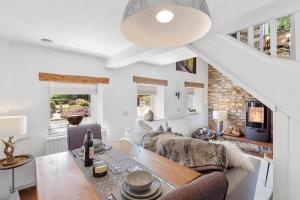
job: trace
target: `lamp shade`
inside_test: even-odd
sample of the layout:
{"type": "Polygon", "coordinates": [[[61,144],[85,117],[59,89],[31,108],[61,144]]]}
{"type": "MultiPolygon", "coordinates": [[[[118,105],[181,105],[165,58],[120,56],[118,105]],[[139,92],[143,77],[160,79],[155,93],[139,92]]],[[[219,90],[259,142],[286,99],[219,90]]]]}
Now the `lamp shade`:
{"type": "Polygon", "coordinates": [[[227,111],[213,111],[213,119],[222,121],[227,119],[227,111]]]}
{"type": "Polygon", "coordinates": [[[10,116],[6,117],[0,117],[0,138],[7,137],[23,135],[27,133],[27,117],[23,116],[10,116]]]}
{"type": "Polygon", "coordinates": [[[208,8],[205,0],[129,0],[122,21],[121,31],[124,37],[129,41],[140,46],[150,48],[165,48],[185,45],[201,38],[210,30],[212,23],[210,18],[208,8]]]}

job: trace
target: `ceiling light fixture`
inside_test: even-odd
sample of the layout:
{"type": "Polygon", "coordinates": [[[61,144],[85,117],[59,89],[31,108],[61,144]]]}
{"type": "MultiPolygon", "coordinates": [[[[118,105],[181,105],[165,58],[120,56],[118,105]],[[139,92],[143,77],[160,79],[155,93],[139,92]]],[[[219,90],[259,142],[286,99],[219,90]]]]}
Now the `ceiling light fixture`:
{"type": "Polygon", "coordinates": [[[161,22],[162,23],[167,23],[173,20],[174,16],[173,12],[172,12],[168,10],[162,10],[158,12],[156,16],[157,21],[161,22]]]}
{"type": "Polygon", "coordinates": [[[162,48],[182,46],[195,41],[207,34],[210,29],[212,24],[208,8],[205,0],[186,0],[182,1],[174,0],[129,0],[122,20],[121,31],[125,39],[139,46],[150,48],[162,48]]]}
{"type": "Polygon", "coordinates": [[[53,43],[53,41],[51,39],[43,38],[41,40],[42,43],[53,43]]]}

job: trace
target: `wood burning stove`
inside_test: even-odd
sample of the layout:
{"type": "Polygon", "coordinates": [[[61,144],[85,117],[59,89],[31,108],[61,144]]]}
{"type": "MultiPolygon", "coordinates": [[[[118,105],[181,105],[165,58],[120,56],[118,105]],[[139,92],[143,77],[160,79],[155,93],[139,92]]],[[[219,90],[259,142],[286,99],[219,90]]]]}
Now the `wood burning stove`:
{"type": "Polygon", "coordinates": [[[247,101],[246,104],[246,120],[245,135],[248,139],[257,141],[268,142],[271,140],[271,110],[259,101],[247,101]]]}

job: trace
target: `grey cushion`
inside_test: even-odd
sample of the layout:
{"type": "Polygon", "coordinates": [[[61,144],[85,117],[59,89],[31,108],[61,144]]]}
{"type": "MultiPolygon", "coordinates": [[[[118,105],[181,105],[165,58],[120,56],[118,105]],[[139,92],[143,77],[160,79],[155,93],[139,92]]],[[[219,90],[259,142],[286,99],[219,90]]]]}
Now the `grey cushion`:
{"type": "Polygon", "coordinates": [[[205,175],[197,179],[190,183],[180,187],[168,193],[159,200],[224,200],[225,198],[228,186],[228,182],[226,178],[223,173],[219,172],[215,172],[207,175],[205,175]]]}
{"type": "Polygon", "coordinates": [[[71,126],[67,128],[67,136],[68,146],[68,150],[73,150],[79,148],[83,145],[84,139],[84,137],[88,129],[90,129],[93,134],[93,138],[96,139],[101,139],[101,126],[98,124],[84,124],[86,125],[75,126],[71,126]]]}

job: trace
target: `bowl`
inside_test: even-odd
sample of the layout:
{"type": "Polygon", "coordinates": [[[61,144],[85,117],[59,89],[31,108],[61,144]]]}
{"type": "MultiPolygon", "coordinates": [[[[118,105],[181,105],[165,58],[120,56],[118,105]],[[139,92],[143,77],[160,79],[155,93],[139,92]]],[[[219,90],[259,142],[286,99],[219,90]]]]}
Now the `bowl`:
{"type": "Polygon", "coordinates": [[[138,171],[134,171],[128,174],[126,179],[126,183],[130,189],[137,192],[141,192],[146,190],[149,189],[149,188],[153,181],[153,176],[149,172],[141,170],[136,170],[138,171]]]}
{"type": "Polygon", "coordinates": [[[79,125],[83,119],[83,116],[81,115],[69,115],[67,118],[67,119],[69,123],[69,124],[74,125],[79,125]]]}

